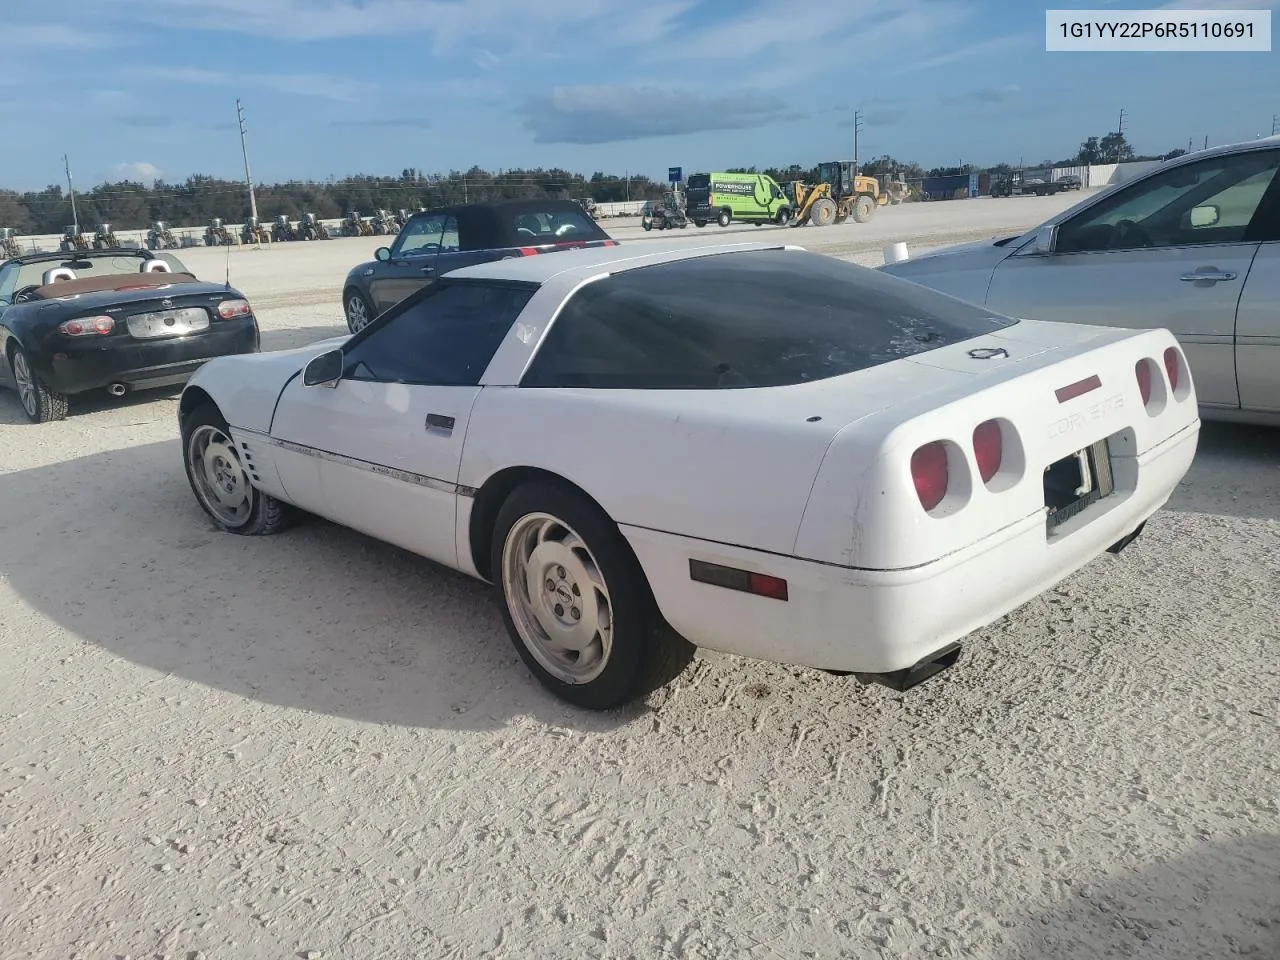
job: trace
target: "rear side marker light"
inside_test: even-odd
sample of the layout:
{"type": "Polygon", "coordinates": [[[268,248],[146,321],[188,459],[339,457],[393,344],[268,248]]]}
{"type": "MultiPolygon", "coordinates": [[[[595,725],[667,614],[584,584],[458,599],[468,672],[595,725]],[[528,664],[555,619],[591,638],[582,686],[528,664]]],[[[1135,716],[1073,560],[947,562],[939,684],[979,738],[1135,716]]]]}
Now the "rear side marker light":
{"type": "Polygon", "coordinates": [[[927,512],[933,509],[946,497],[949,481],[948,457],[944,444],[940,441],[934,441],[917,449],[911,457],[911,471],[916,491],[922,506],[927,512]]]}
{"type": "Polygon", "coordinates": [[[219,318],[226,320],[233,319],[237,317],[247,316],[252,312],[249,304],[246,300],[240,299],[223,300],[218,304],[217,311],[219,318]]]}
{"type": "Polygon", "coordinates": [[[1056,399],[1060,404],[1076,398],[1101,387],[1101,381],[1099,376],[1095,375],[1055,390],[1056,399]]]}
{"type": "Polygon", "coordinates": [[[1135,373],[1139,388],[1143,405],[1149,405],[1152,394],[1152,364],[1144,358],[1135,365],[1135,373]]]}
{"type": "Polygon", "coordinates": [[[1177,391],[1179,383],[1179,353],[1176,348],[1170,347],[1165,350],[1163,358],[1166,371],[1172,391],[1177,391]]]}
{"type": "Polygon", "coordinates": [[[981,478],[984,483],[989,482],[1001,468],[1003,454],[1003,433],[997,420],[989,420],[980,424],[973,432],[973,447],[981,478]]]}
{"type": "Polygon", "coordinates": [[[782,601],[789,600],[787,580],[768,575],[698,560],[689,559],[690,580],[782,601]]]}
{"type": "Polygon", "coordinates": [[[108,335],[114,331],[114,319],[108,315],[95,317],[81,318],[65,321],[58,326],[59,332],[67,336],[76,337],[103,335],[108,335]]]}

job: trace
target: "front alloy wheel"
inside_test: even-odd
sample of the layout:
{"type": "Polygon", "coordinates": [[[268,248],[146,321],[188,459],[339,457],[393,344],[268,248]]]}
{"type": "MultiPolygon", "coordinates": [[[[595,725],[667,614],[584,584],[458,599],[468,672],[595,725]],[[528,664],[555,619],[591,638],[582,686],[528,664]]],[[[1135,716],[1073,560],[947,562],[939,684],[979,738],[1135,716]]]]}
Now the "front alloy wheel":
{"type": "Polygon", "coordinates": [[[217,407],[205,402],[192,410],[181,421],[184,465],[190,485],[202,509],[220,526],[229,532],[248,535],[272,534],[283,528],[289,518],[287,505],[254,487],[242,463],[235,441],[231,438],[229,428],[217,407]]]}

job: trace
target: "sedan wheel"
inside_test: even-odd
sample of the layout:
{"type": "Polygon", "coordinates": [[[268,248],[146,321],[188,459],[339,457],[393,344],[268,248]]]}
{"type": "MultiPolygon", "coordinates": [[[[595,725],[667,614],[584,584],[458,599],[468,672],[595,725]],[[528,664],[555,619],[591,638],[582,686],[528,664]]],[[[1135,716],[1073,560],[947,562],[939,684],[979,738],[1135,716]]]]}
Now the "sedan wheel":
{"type": "Polygon", "coordinates": [[[353,291],[348,295],[346,303],[346,313],[349,330],[353,334],[358,332],[370,323],[374,318],[372,309],[362,294],[357,291],[353,291]]]}
{"type": "Polygon", "coordinates": [[[31,367],[29,359],[22,348],[14,345],[10,359],[10,365],[21,403],[29,421],[37,423],[65,419],[68,408],[67,398],[46,388],[40,381],[31,367]]]}
{"type": "Polygon", "coordinates": [[[516,488],[500,509],[491,541],[492,573],[507,630],[522,659],[544,686],[566,702],[592,709],[611,709],[637,698],[676,676],[692,658],[693,647],[672,631],[659,614],[642,569],[612,520],[587,498],[556,483],[538,481],[516,488]]]}

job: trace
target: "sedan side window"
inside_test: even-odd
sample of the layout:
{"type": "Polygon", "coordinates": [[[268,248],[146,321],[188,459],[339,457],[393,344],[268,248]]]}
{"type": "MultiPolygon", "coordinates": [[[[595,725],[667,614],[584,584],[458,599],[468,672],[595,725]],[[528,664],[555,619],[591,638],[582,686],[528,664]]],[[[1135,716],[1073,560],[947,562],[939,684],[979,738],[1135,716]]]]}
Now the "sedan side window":
{"type": "Polygon", "coordinates": [[[423,297],[411,297],[370,328],[369,333],[345,353],[344,378],[385,383],[449,386],[476,386],[510,328],[534,292],[534,286],[460,281],[440,281],[428,288],[423,297]]]}
{"type": "Polygon", "coordinates": [[[13,266],[0,269],[0,304],[11,304],[16,285],[16,282],[19,271],[17,267],[13,266]]]}
{"type": "Polygon", "coordinates": [[[439,252],[446,218],[443,214],[410,219],[391,247],[392,258],[418,256],[434,256],[439,252]]]}
{"type": "Polygon", "coordinates": [[[1056,253],[1094,252],[1217,243],[1234,243],[1253,239],[1250,231],[1268,188],[1280,167],[1280,151],[1264,150],[1217,157],[1173,168],[1128,187],[1119,187],[1114,194],[1059,226],[1056,253]]]}

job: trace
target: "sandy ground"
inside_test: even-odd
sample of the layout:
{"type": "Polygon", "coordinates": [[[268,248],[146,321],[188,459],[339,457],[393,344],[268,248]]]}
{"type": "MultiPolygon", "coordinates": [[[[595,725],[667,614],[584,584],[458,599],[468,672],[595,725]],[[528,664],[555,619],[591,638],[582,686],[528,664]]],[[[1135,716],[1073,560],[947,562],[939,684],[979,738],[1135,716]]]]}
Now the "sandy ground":
{"type": "MultiPolygon", "coordinates": [[[[487,587],[320,520],[263,541],[218,534],[199,511],[182,475],[171,395],[79,401],[68,421],[32,428],[7,392],[0,401],[0,951],[7,958],[754,958],[1272,958],[1280,956],[1280,839],[1276,569],[1280,569],[1280,431],[1208,426],[1190,477],[1130,551],[1104,558],[973,638],[957,668],[905,696],[847,678],[720,656],[700,657],[672,686],[638,707],[605,717],[571,711],[540,691],[507,641],[487,587]]],[[[268,349],[340,333],[340,280],[375,244],[338,240],[231,254],[232,278],[259,304],[268,349]]],[[[871,225],[793,231],[788,240],[874,264],[884,243],[905,238],[916,248],[1030,226],[1063,203],[1056,198],[917,205],[884,210],[871,225]]],[[[190,263],[205,277],[226,269],[222,251],[194,251],[190,263]]],[[[767,230],[689,230],[688,241],[767,230]]]]}

